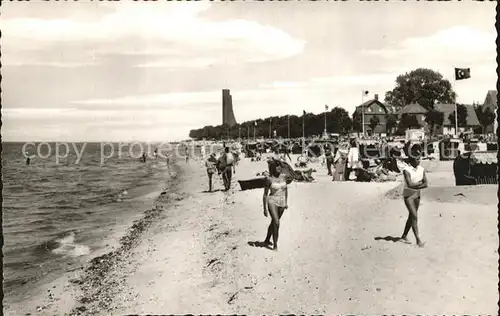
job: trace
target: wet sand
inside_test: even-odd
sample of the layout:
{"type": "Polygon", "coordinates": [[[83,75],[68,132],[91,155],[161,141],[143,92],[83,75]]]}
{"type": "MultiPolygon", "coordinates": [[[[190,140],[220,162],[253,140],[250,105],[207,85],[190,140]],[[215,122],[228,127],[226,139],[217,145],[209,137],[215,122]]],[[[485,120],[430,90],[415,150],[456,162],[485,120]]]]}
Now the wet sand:
{"type": "MultiPolygon", "coordinates": [[[[117,288],[117,284],[123,284],[122,272],[130,265],[130,250],[136,246],[150,226],[166,213],[166,209],[175,201],[182,198],[178,192],[183,170],[174,164],[164,176],[164,180],[151,186],[140,188],[142,194],[136,194],[142,202],[142,206],[134,216],[126,215],[126,219],[137,218],[127,227],[119,225],[112,227],[114,233],[102,240],[102,245],[92,245],[92,252],[86,256],[87,264],[69,268],[60,275],[44,279],[33,286],[29,294],[29,299],[22,300],[14,300],[6,304],[3,311],[7,315],[64,315],[91,314],[96,311],[100,313],[108,307],[112,294],[117,288]]],[[[133,193],[139,192],[138,188],[133,193]]]]}
{"type": "MultiPolygon", "coordinates": [[[[411,231],[409,236],[413,244],[409,245],[395,241],[404,228],[407,212],[398,193],[400,182],[370,183],[332,182],[325,168],[316,163],[315,183],[292,183],[289,188],[289,208],[282,217],[278,253],[253,244],[264,239],[269,221],[262,212],[262,190],[241,191],[236,180],[250,178],[267,168],[266,162],[251,162],[246,158],[238,165],[230,192],[205,193],[208,183],[202,163],[192,160],[183,166],[183,181],[179,183],[178,193],[156,203],[161,209],[134,244],[118,256],[120,260],[99,278],[100,283],[87,280],[72,287],[81,289],[77,300],[60,301],[60,313],[69,307],[80,314],[244,314],[251,315],[274,314],[383,314],[493,314],[497,312],[498,256],[497,211],[496,186],[453,187],[453,174],[448,172],[449,164],[437,162],[428,167],[430,186],[423,194],[419,222],[422,238],[427,242],[425,248],[416,248],[411,231]]],[[[215,190],[223,187],[221,179],[215,179],[215,190]]]]}

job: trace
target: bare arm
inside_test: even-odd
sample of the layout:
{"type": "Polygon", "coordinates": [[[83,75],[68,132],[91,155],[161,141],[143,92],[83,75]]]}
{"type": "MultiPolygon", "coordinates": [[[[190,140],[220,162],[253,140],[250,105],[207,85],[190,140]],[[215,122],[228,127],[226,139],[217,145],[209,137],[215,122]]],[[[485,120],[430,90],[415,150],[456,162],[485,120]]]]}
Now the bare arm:
{"type": "Polygon", "coordinates": [[[428,187],[428,183],[425,171],[424,170],[424,174],[423,179],[419,184],[418,188],[420,189],[424,189],[428,187]]]}
{"type": "Polygon", "coordinates": [[[405,181],[408,188],[415,189],[419,189],[420,184],[415,185],[411,184],[410,177],[410,175],[408,171],[404,170],[403,173],[404,177],[404,181],[405,181]]]}
{"type": "Polygon", "coordinates": [[[287,208],[288,206],[288,188],[285,188],[285,204],[287,208]]]}
{"type": "Polygon", "coordinates": [[[283,174],[281,176],[287,185],[287,187],[286,185],[284,189],[285,197],[285,205],[289,205],[287,204],[288,198],[288,184],[291,183],[291,180],[287,175],[283,174]]]}
{"type": "Polygon", "coordinates": [[[269,192],[269,190],[270,182],[268,178],[265,179],[266,183],[264,188],[263,199],[263,206],[264,214],[267,218],[267,199],[269,192]]]}

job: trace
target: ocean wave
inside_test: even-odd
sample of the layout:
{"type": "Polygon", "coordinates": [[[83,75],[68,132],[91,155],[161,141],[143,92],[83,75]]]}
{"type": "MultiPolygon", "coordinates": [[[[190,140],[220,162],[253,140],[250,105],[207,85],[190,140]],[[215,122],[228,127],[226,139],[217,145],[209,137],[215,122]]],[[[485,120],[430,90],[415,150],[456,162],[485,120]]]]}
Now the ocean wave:
{"type": "Polygon", "coordinates": [[[24,206],[17,205],[13,205],[7,204],[4,202],[3,208],[4,212],[10,210],[22,210],[30,208],[28,205],[24,206]]]}
{"type": "Polygon", "coordinates": [[[42,248],[47,250],[54,254],[58,255],[76,257],[86,255],[90,253],[90,247],[76,243],[75,240],[76,235],[74,231],[70,231],[63,234],[58,237],[43,243],[41,246],[42,248]]]}
{"type": "MultiPolygon", "coordinates": [[[[42,206],[38,207],[38,209],[45,210],[49,210],[66,209],[72,209],[74,210],[79,209],[82,207],[79,205],[67,205],[61,204],[63,205],[54,205],[42,206]]],[[[37,215],[42,215],[43,213],[37,213],[37,215]]],[[[66,201],[62,202],[59,203],[65,203],[66,201]]],[[[49,213],[44,213],[46,214],[48,214],[49,213]]]]}
{"type": "Polygon", "coordinates": [[[9,224],[4,226],[5,232],[7,232],[10,236],[17,237],[17,235],[21,235],[20,237],[33,235],[38,233],[40,236],[40,233],[47,232],[49,233],[57,230],[58,228],[57,226],[52,224],[53,220],[40,220],[36,221],[30,222],[21,228],[18,223],[9,224]]]}
{"type": "MultiPolygon", "coordinates": [[[[26,282],[24,278],[25,275],[41,277],[48,273],[66,268],[68,262],[79,262],[93,249],[86,246],[96,245],[111,232],[114,226],[122,217],[126,218],[140,211],[134,205],[142,205],[133,198],[149,192],[158,181],[165,181],[166,172],[161,172],[162,166],[153,161],[144,164],[128,159],[108,159],[105,165],[100,165],[99,150],[93,160],[86,156],[79,165],[57,166],[54,161],[34,160],[32,165],[26,167],[24,159],[20,155],[21,149],[16,147],[8,160],[9,164],[4,166],[4,231],[6,243],[4,247],[4,253],[8,258],[4,266],[7,279],[4,283],[8,287],[18,287],[26,282]]],[[[93,147],[88,144],[86,152],[91,154],[93,147]]],[[[6,146],[3,153],[10,152],[6,146]]],[[[33,283],[35,279],[30,279],[28,283],[33,283]]]]}

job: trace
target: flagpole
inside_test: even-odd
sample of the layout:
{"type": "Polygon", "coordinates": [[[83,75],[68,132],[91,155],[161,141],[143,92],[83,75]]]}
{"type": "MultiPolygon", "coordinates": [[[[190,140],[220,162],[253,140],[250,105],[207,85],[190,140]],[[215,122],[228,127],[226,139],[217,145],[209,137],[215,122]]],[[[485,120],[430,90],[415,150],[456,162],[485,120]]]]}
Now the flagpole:
{"type": "Polygon", "coordinates": [[[256,121],[254,124],[254,129],[253,134],[254,142],[256,139],[256,121]]]}
{"type": "Polygon", "coordinates": [[[247,126],[247,142],[249,140],[250,128],[250,126],[247,126]]]}
{"type": "Polygon", "coordinates": [[[303,116],[302,133],[303,131],[302,135],[303,133],[303,138],[305,141],[305,127],[304,129],[305,121],[305,113],[303,116]]]}
{"type": "Polygon", "coordinates": [[[325,118],[324,116],[325,124],[325,138],[327,134],[327,126],[326,115],[327,111],[327,107],[325,104],[325,116],[324,114],[325,118]]]}
{"type": "Polygon", "coordinates": [[[302,136],[303,140],[303,151],[305,148],[305,130],[304,126],[305,122],[305,111],[303,111],[303,123],[302,130],[303,138],[302,136]]]}
{"type": "Polygon", "coordinates": [[[288,139],[290,139],[290,124],[289,115],[287,115],[287,120],[288,134],[288,139]]]}
{"type": "Polygon", "coordinates": [[[270,118],[269,127],[269,138],[271,138],[271,132],[272,118],[270,118]]]}
{"type": "Polygon", "coordinates": [[[455,111],[455,137],[458,137],[458,127],[459,129],[458,122],[458,114],[457,93],[455,92],[456,88],[456,84],[457,80],[462,80],[471,78],[470,73],[470,68],[458,68],[454,67],[454,74],[453,89],[455,93],[454,103],[455,111]]]}
{"type": "Polygon", "coordinates": [[[454,76],[454,85],[453,89],[455,93],[454,103],[455,111],[455,136],[457,139],[458,135],[458,112],[456,96],[457,96],[456,89],[456,76],[454,76]]]}
{"type": "Polygon", "coordinates": [[[363,102],[364,104],[364,98],[365,90],[363,90],[362,93],[362,99],[361,97],[362,103],[361,102],[362,110],[362,132],[364,138],[365,135],[365,118],[364,107],[363,102]]]}

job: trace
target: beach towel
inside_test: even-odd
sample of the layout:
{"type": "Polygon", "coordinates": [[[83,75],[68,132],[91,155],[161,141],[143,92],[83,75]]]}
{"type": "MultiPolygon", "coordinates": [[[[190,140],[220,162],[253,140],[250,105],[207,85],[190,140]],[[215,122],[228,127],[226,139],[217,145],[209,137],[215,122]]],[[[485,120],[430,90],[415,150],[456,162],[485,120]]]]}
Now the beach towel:
{"type": "Polygon", "coordinates": [[[255,178],[247,180],[238,180],[239,185],[240,183],[241,190],[245,190],[260,189],[265,187],[266,183],[266,177],[257,177],[259,178],[255,178]]]}
{"type": "Polygon", "coordinates": [[[298,170],[294,170],[287,162],[279,160],[273,160],[280,166],[282,171],[286,176],[288,181],[309,182],[310,182],[314,180],[315,179],[311,176],[312,170],[313,169],[303,170],[304,171],[298,170]]]}

